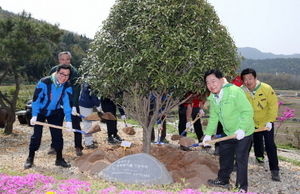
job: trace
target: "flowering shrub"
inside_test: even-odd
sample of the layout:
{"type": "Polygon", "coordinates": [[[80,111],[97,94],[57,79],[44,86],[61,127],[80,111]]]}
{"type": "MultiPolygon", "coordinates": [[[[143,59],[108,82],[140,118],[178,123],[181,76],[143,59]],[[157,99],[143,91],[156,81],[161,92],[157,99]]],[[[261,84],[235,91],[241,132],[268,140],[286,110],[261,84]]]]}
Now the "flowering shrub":
{"type": "MultiPolygon", "coordinates": [[[[277,119],[278,119],[279,124],[278,125],[277,130],[275,134],[276,137],[277,132],[284,123],[284,122],[292,117],[294,117],[293,111],[294,113],[295,109],[291,109],[288,107],[284,107],[286,108],[282,108],[281,111],[282,116],[278,115],[277,119]]],[[[284,102],[280,101],[278,103],[278,109],[280,109],[280,108],[283,103],[284,102]]]]}
{"type": "Polygon", "coordinates": [[[53,193],[58,194],[75,194],[81,191],[85,191],[87,192],[91,190],[90,188],[91,184],[83,181],[79,181],[75,179],[63,180],[57,181],[52,177],[48,176],[44,176],[40,174],[29,174],[25,176],[12,176],[5,174],[0,174],[0,193],[15,194],[29,193],[42,194],[49,193],[49,194],[53,193]]]}
{"type": "MultiPolygon", "coordinates": [[[[162,191],[149,189],[145,191],[123,190],[118,191],[116,187],[112,187],[105,189],[97,191],[91,191],[91,184],[84,181],[79,181],[75,179],[63,180],[56,181],[53,177],[48,176],[44,176],[40,174],[29,174],[25,176],[13,176],[5,174],[0,174],[0,193],[13,194],[31,193],[38,194],[73,194],[88,193],[111,194],[176,194],[205,194],[205,193],[192,189],[188,189],[181,191],[174,192],[166,191],[162,191]]],[[[210,191],[209,194],[240,194],[240,192],[232,192],[228,191],[224,192],[216,192],[210,191]]],[[[249,192],[243,194],[255,194],[249,192]]]]}

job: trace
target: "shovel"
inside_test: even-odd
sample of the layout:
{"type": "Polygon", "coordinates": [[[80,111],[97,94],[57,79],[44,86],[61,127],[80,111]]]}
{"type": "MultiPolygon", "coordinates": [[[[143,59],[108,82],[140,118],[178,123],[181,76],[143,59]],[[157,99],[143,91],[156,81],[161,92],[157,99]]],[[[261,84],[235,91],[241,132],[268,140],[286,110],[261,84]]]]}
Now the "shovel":
{"type": "Polygon", "coordinates": [[[158,127],[158,132],[157,136],[158,140],[157,142],[154,142],[154,144],[159,144],[163,145],[167,143],[163,142],[161,142],[161,132],[163,129],[164,131],[163,124],[166,118],[165,116],[161,122],[162,128],[162,130],[160,130],[158,127]]]}
{"type": "MultiPolygon", "coordinates": [[[[34,124],[45,126],[51,127],[59,129],[63,129],[68,130],[69,128],[64,127],[50,124],[42,122],[36,121],[34,124]]],[[[84,134],[91,134],[89,133],[85,133],[87,132],[76,129],[72,129],[73,132],[76,132],[84,134]]]]}
{"type": "Polygon", "coordinates": [[[102,111],[97,113],[100,118],[104,120],[117,120],[117,118],[110,112],[105,112],[105,113],[102,111]]]}
{"type": "Polygon", "coordinates": [[[126,133],[128,135],[134,135],[136,133],[133,127],[128,127],[127,122],[126,124],[126,119],[124,119],[125,127],[122,129],[124,133],[126,133]]]}
{"type": "Polygon", "coordinates": [[[101,129],[99,125],[98,124],[94,124],[86,133],[86,134],[90,134],[101,131],[101,129]]]}
{"type": "MultiPolygon", "coordinates": [[[[220,138],[219,138],[209,141],[204,142],[210,144],[215,143],[226,140],[236,138],[237,135],[236,134],[232,134],[234,135],[227,136],[220,138]]],[[[254,131],[255,132],[259,132],[269,130],[269,128],[267,127],[261,127],[263,128],[259,128],[254,131]]],[[[203,143],[196,143],[198,144],[194,144],[190,146],[187,147],[192,147],[203,146],[203,143]]]]}
{"type": "MultiPolygon", "coordinates": [[[[171,140],[175,141],[173,140],[180,140],[183,136],[184,138],[184,134],[190,129],[188,128],[187,128],[180,134],[182,135],[177,135],[175,134],[171,136],[171,140]]],[[[198,113],[196,118],[191,122],[191,126],[199,119],[204,115],[201,115],[199,116],[200,113],[198,113]]]]}
{"type": "Polygon", "coordinates": [[[98,115],[94,114],[91,114],[87,116],[86,117],[78,113],[74,113],[76,114],[72,114],[72,115],[81,117],[82,118],[85,120],[94,121],[101,121],[101,119],[98,115]]]}

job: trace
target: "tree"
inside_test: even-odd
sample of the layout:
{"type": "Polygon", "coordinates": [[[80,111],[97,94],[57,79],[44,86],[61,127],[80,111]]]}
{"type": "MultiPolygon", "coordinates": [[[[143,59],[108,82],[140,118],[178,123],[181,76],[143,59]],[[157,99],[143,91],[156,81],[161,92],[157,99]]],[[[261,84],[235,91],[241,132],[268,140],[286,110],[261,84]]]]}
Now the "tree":
{"type": "Polygon", "coordinates": [[[58,43],[63,32],[59,29],[57,25],[52,25],[45,22],[39,22],[32,20],[31,15],[24,12],[16,17],[10,17],[0,20],[0,46],[1,50],[0,55],[0,63],[4,68],[4,72],[0,74],[0,84],[9,75],[13,75],[16,89],[12,98],[13,99],[6,98],[0,90],[0,104],[2,108],[4,108],[10,112],[4,132],[6,134],[11,134],[13,129],[13,124],[15,120],[16,103],[17,101],[20,88],[20,76],[25,68],[24,64],[37,59],[47,56],[51,54],[50,43],[58,43]]]}
{"type": "Polygon", "coordinates": [[[109,17],[105,20],[101,29],[96,33],[95,40],[91,43],[89,51],[80,69],[85,75],[81,78],[87,82],[103,96],[112,98],[118,103],[122,102],[127,112],[143,126],[143,152],[150,153],[150,137],[151,131],[156,122],[162,115],[166,114],[174,107],[182,103],[184,94],[188,91],[203,93],[207,90],[202,79],[205,71],[212,68],[218,68],[228,76],[232,76],[239,65],[239,56],[235,45],[225,27],[221,25],[219,19],[212,6],[204,0],[150,0],[146,1],[140,0],[117,0],[111,11],[109,17]],[[115,95],[118,91],[122,91],[122,99],[115,95]],[[151,111],[155,112],[150,122],[148,117],[151,111]],[[162,96],[167,92],[166,99],[162,102],[162,96]],[[150,97],[151,93],[155,98],[154,102],[150,97]],[[166,110],[160,111],[164,105],[166,110]],[[155,104],[154,109],[150,104],[155,104]]]}

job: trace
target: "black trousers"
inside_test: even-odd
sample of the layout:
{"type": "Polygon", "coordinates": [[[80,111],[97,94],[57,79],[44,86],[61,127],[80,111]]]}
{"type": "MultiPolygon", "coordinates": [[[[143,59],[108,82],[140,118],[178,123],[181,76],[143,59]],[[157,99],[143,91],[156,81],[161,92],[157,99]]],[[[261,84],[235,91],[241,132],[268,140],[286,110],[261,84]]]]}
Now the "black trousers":
{"type": "MultiPolygon", "coordinates": [[[[74,132],[74,147],[77,148],[83,149],[82,142],[82,134],[78,132],[74,132]]],[[[72,125],[73,129],[76,129],[81,130],[80,124],[81,120],[82,119],[78,116],[71,115],[72,125]]],[[[64,116],[60,118],[57,118],[57,119],[59,122],[58,126],[63,126],[64,116]]],[[[76,107],[78,113],[80,113],[79,110],[79,106],[76,107]]],[[[52,140],[51,147],[54,148],[53,146],[53,142],[52,140]]],[[[65,114],[63,113],[62,113],[63,115],[65,114]]]]}
{"type": "MultiPolygon", "coordinates": [[[[222,122],[218,122],[218,124],[216,134],[221,135],[219,134],[223,134],[223,127],[221,123],[222,122]]],[[[218,147],[219,146],[219,142],[217,142],[216,144],[215,142],[215,147],[218,147]]]]}
{"type": "Polygon", "coordinates": [[[268,157],[269,165],[270,170],[279,170],[278,162],[277,147],[274,140],[274,123],[272,123],[272,127],[271,131],[265,131],[254,133],[253,140],[254,148],[254,152],[256,157],[264,157],[264,151],[266,151],[268,157]],[[265,150],[264,147],[264,142],[265,144],[265,150]]]}
{"type": "Polygon", "coordinates": [[[247,191],[248,185],[248,168],[249,150],[253,136],[254,135],[249,135],[251,136],[247,136],[240,140],[234,139],[227,140],[219,142],[219,151],[220,155],[219,161],[220,169],[218,173],[218,179],[227,183],[229,183],[230,175],[233,169],[234,160],[236,155],[237,170],[236,183],[236,187],[237,187],[246,191],[247,191]]]}
{"type": "MultiPolygon", "coordinates": [[[[179,135],[183,134],[182,133],[186,128],[186,122],[187,124],[186,115],[187,107],[182,105],[180,105],[178,110],[179,116],[179,121],[178,125],[179,135]]],[[[197,136],[198,142],[201,143],[201,139],[203,135],[202,127],[200,118],[194,124],[194,129],[197,136]]],[[[194,120],[199,112],[200,108],[198,107],[193,107],[192,112],[192,119],[194,120]]],[[[186,136],[186,133],[183,135],[186,136]]]]}
{"type": "MultiPolygon", "coordinates": [[[[34,125],[34,132],[30,139],[29,150],[32,151],[36,151],[39,149],[41,142],[43,130],[43,126],[41,125],[34,125]]],[[[55,150],[60,151],[63,149],[63,139],[62,130],[60,129],[50,127],[50,131],[52,139],[52,145],[55,150]]],[[[60,123],[61,121],[64,117],[63,111],[64,110],[60,109],[57,114],[52,115],[47,117],[43,115],[39,114],[38,113],[37,120],[38,121],[43,122],[47,119],[48,124],[59,125],[60,127],[60,123]]]]}
{"type": "MultiPolygon", "coordinates": [[[[111,135],[116,135],[118,131],[117,126],[117,121],[115,120],[106,120],[107,131],[108,137],[113,136],[111,135]]],[[[101,102],[101,106],[103,111],[106,112],[111,112],[116,118],[116,109],[117,109],[115,104],[114,103],[105,101],[105,103],[101,102]]]]}

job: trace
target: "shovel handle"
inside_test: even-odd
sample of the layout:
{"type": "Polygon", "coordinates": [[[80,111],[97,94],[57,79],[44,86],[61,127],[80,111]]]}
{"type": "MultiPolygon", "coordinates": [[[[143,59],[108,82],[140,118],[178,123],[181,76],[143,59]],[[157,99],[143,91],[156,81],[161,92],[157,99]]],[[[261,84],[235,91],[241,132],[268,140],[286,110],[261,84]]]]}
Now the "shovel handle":
{"type": "Polygon", "coordinates": [[[128,126],[126,122],[126,119],[124,119],[125,127],[129,127],[128,126]]]}
{"type": "Polygon", "coordinates": [[[270,129],[269,127],[260,127],[262,128],[255,129],[254,133],[255,132],[259,132],[266,131],[270,129]]]}
{"type": "MultiPolygon", "coordinates": [[[[204,115],[200,114],[202,115],[198,115],[201,113],[198,113],[196,118],[191,122],[191,126],[199,119],[204,115]]],[[[186,133],[189,128],[187,128],[182,132],[181,136],[182,136],[186,133]]]]}
{"type": "MultiPolygon", "coordinates": [[[[231,139],[232,139],[236,138],[237,134],[232,134],[234,135],[227,136],[220,138],[215,139],[210,141],[206,141],[205,143],[210,144],[215,143],[226,140],[231,139]]],[[[254,131],[255,132],[259,132],[269,130],[269,127],[261,127],[263,128],[259,128],[254,131]]],[[[204,145],[202,144],[204,143],[199,143],[200,146],[204,145]]]]}
{"type": "MultiPolygon", "coordinates": [[[[226,140],[233,139],[237,137],[237,134],[233,134],[233,135],[226,136],[221,138],[213,139],[215,140],[206,141],[205,143],[207,144],[211,144],[226,140]]],[[[200,147],[201,145],[202,147],[203,143],[199,143],[200,147]]]]}
{"type": "MultiPolygon", "coordinates": [[[[68,130],[68,128],[60,126],[55,125],[42,122],[36,121],[34,124],[45,126],[51,127],[64,130],[68,130]]],[[[85,134],[85,132],[77,129],[72,129],[73,132],[78,132],[84,134],[85,134]]]]}
{"type": "Polygon", "coordinates": [[[84,118],[86,117],[78,113],[74,113],[71,115],[82,117],[80,118],[84,118]]]}

